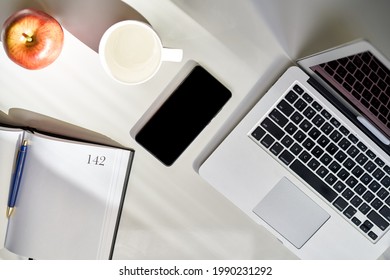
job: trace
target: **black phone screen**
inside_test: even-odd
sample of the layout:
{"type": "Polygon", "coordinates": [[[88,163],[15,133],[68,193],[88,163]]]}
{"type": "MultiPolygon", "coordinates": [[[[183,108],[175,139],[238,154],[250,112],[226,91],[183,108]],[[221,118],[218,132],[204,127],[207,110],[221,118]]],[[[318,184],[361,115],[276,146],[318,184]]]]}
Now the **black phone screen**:
{"type": "Polygon", "coordinates": [[[163,163],[168,166],[172,165],[175,161],[221,109],[231,96],[231,92],[222,84],[201,66],[197,65],[193,69],[156,112],[139,131],[135,137],[136,141],[163,163]]]}

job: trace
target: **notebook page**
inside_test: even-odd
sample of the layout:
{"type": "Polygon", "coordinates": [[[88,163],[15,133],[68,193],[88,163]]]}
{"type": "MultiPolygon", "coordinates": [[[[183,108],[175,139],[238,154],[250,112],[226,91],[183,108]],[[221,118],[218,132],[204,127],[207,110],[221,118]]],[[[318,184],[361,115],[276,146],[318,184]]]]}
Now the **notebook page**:
{"type": "Polygon", "coordinates": [[[85,144],[43,137],[38,135],[30,135],[29,147],[15,212],[10,221],[6,242],[6,246],[10,251],[23,256],[39,259],[85,259],[108,258],[111,242],[114,231],[112,224],[116,221],[116,215],[119,206],[129,151],[113,148],[85,144]]]}

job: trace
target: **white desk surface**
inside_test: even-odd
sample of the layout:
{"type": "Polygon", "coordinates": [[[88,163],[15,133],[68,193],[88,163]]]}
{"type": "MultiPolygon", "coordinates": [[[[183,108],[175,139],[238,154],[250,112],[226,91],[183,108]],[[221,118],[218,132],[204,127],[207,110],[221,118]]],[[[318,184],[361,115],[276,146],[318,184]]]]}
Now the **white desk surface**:
{"type": "MultiPolygon", "coordinates": [[[[124,145],[134,148],[136,152],[115,250],[114,259],[292,259],[296,258],[264,229],[249,218],[217,192],[196,173],[196,168],[204,158],[261,96],[277,77],[297,58],[359,38],[366,38],[390,58],[390,38],[388,34],[390,1],[373,1],[303,0],[299,1],[231,0],[192,1],[180,0],[123,0],[143,15],[159,33],[165,46],[184,49],[184,60],[180,63],[165,63],[155,78],[145,84],[136,86],[126,86],[115,83],[104,73],[95,50],[99,38],[88,38],[88,30],[83,30],[82,20],[95,18],[96,22],[105,17],[105,5],[117,3],[111,0],[66,1],[54,0],[13,1],[0,14],[1,20],[5,19],[6,11],[17,10],[25,4],[41,5],[46,11],[59,18],[65,28],[76,32],[77,38],[66,30],[64,50],[59,59],[49,67],[38,71],[25,70],[9,61],[0,47],[0,110],[6,113],[12,108],[20,108],[49,116],[105,135],[124,145]],[[189,60],[196,60],[232,90],[233,96],[224,108],[171,167],[165,167],[135,142],[128,132],[163,91],[166,86],[189,60]],[[72,7],[72,19],[66,17],[67,7],[72,7]],[[91,12],[86,15],[81,13],[86,9],[91,12]]],[[[0,258],[16,258],[12,254],[2,251],[0,258]]]]}

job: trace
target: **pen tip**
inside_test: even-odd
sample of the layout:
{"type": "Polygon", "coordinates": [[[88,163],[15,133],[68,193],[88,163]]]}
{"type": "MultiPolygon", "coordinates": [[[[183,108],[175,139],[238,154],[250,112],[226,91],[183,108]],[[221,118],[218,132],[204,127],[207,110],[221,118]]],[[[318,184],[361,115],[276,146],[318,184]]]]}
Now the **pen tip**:
{"type": "Polygon", "coordinates": [[[14,210],[14,208],[12,207],[8,207],[7,209],[7,213],[6,214],[8,219],[10,216],[11,216],[14,210]]]}

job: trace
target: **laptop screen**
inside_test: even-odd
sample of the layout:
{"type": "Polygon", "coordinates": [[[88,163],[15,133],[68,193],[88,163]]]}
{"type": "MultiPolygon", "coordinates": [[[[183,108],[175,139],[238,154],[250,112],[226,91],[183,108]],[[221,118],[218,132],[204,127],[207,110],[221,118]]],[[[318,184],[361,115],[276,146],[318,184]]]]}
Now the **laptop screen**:
{"type": "Polygon", "coordinates": [[[310,67],[312,71],[316,72],[324,80],[333,88],[356,109],[376,126],[385,135],[390,139],[390,111],[389,107],[390,93],[390,70],[369,51],[365,51],[360,53],[333,60],[310,67]]]}

